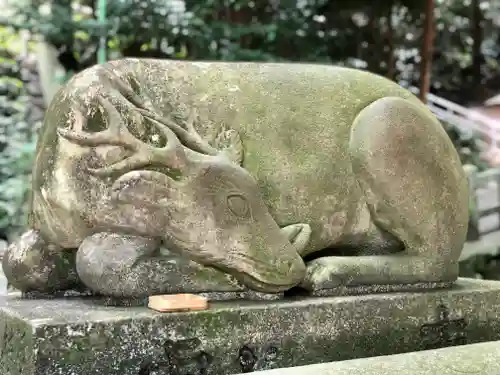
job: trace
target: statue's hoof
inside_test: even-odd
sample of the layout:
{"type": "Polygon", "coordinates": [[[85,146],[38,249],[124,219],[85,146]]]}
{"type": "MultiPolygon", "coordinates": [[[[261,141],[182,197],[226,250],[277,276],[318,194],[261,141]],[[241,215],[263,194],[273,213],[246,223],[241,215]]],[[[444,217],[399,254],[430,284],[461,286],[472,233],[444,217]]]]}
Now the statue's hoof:
{"type": "Polygon", "coordinates": [[[296,224],[292,224],[285,227],[281,228],[281,233],[283,233],[301,256],[306,256],[305,251],[309,242],[312,230],[309,224],[300,223],[296,224]]]}
{"type": "Polygon", "coordinates": [[[347,284],[347,280],[342,275],[342,268],[338,263],[334,262],[328,257],[324,257],[313,260],[307,263],[306,275],[300,286],[305,289],[311,291],[326,289],[332,289],[347,284]]]}

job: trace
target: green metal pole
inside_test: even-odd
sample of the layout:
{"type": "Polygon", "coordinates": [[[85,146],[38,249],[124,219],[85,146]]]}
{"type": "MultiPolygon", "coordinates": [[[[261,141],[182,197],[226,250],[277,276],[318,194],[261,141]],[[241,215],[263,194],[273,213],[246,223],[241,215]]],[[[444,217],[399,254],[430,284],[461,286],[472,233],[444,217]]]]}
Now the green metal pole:
{"type": "Polygon", "coordinates": [[[98,9],[98,20],[101,25],[102,29],[102,35],[100,36],[100,40],[97,59],[99,64],[106,62],[107,58],[107,36],[105,32],[106,15],[107,5],[107,0],[99,0],[97,5],[98,9]]]}

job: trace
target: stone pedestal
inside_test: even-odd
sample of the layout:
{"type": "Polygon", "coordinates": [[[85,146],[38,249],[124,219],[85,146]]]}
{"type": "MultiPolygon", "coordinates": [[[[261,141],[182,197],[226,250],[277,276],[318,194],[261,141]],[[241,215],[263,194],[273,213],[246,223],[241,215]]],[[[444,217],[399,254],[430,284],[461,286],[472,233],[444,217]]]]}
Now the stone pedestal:
{"type": "Polygon", "coordinates": [[[39,300],[22,300],[6,296],[0,303],[0,375],[88,375],[92,374],[121,375],[225,375],[251,372],[257,370],[296,366],[415,351],[487,341],[500,340],[500,282],[469,279],[460,279],[452,289],[422,292],[379,294],[344,297],[322,297],[281,301],[247,302],[214,302],[208,311],[160,314],[142,307],[106,307],[91,299],[39,300]]]}

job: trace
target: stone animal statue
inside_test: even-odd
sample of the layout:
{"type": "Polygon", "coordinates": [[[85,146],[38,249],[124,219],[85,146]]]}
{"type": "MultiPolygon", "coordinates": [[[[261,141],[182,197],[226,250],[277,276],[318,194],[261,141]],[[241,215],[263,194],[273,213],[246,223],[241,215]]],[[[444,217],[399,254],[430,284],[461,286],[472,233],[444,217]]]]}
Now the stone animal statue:
{"type": "Polygon", "coordinates": [[[30,229],[10,246],[2,262],[7,279],[21,291],[53,292],[83,285],[100,295],[138,297],[162,293],[252,291],[276,294],[297,286],[310,291],[339,287],[381,285],[443,285],[457,280],[458,259],[466,237],[468,217],[468,186],[456,150],[437,119],[415,96],[392,81],[365,71],[323,65],[263,63],[184,62],[178,61],[125,59],[92,67],[74,76],[53,98],[41,129],[33,172],[33,190],[30,229]]]}

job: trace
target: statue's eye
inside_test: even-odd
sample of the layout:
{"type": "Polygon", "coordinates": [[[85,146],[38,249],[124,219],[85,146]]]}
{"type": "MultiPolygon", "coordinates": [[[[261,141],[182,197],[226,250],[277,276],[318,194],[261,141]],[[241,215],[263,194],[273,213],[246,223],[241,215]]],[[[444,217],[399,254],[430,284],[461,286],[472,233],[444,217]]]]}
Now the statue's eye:
{"type": "Polygon", "coordinates": [[[234,194],[235,195],[232,195],[228,196],[227,201],[228,207],[233,214],[240,217],[247,217],[249,213],[249,207],[248,200],[244,197],[243,196],[234,194]]]}

